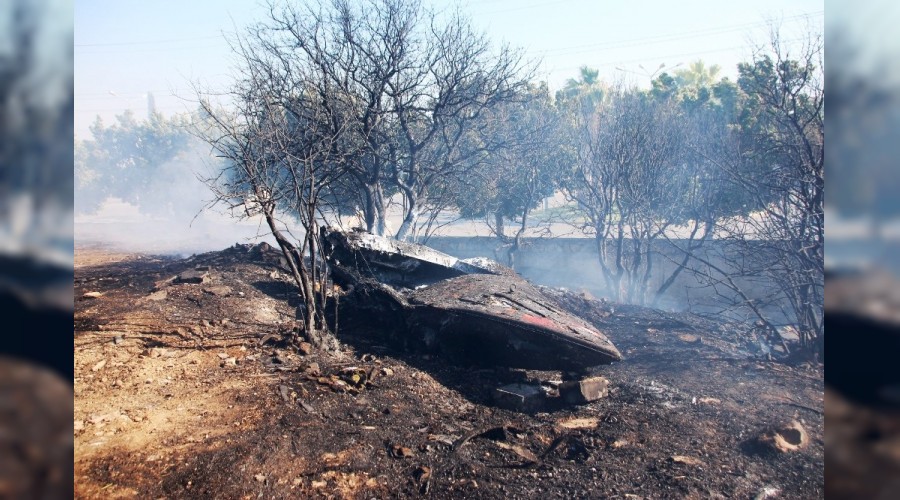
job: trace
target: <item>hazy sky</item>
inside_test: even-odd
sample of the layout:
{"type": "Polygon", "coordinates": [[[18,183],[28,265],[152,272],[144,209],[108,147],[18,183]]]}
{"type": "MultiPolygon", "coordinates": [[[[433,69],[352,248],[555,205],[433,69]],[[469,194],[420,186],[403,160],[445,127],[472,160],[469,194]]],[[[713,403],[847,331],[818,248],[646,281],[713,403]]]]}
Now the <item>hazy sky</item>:
{"type": "MultiPolygon", "coordinates": [[[[780,21],[787,39],[797,39],[807,26],[821,31],[824,18],[824,0],[756,0],[737,3],[718,0],[616,0],[474,0],[459,2],[463,11],[495,40],[524,48],[530,58],[543,60],[539,76],[557,90],[584,65],[598,68],[605,79],[627,78],[644,86],[663,63],[667,69],[699,59],[723,67],[722,75],[734,78],[736,64],[749,58],[754,43],[765,41],[768,20],[780,21]]],[[[153,93],[158,111],[169,114],[192,108],[189,81],[199,81],[210,88],[225,88],[233,62],[223,33],[232,33],[263,15],[264,10],[254,0],[75,0],[75,115],[76,137],[87,138],[88,127],[99,114],[108,124],[127,108],[142,116],[147,110],[147,92],[153,93]]],[[[444,7],[450,3],[433,0],[434,5],[444,7]]]]}

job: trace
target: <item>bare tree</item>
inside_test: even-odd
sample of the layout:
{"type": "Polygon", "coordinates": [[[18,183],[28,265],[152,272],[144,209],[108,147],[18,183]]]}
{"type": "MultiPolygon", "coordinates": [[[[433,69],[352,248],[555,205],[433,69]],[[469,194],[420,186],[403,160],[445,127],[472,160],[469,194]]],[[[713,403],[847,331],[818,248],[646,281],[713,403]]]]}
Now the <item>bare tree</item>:
{"type": "Polygon", "coordinates": [[[476,32],[457,11],[438,16],[428,10],[417,0],[367,0],[363,2],[335,0],[325,5],[281,3],[270,3],[270,19],[257,27],[255,33],[265,50],[286,67],[308,70],[310,88],[321,97],[319,104],[340,115],[346,126],[335,147],[347,160],[349,182],[342,185],[345,192],[356,188],[367,230],[384,235],[388,198],[395,191],[403,196],[403,221],[394,236],[401,238],[414,237],[423,208],[443,209],[447,180],[457,178],[460,170],[471,167],[470,159],[481,152],[472,146],[471,136],[478,133],[479,116],[488,108],[513,98],[526,84],[520,55],[503,46],[495,52],[484,34],[476,32]]]}
{"type": "Polygon", "coordinates": [[[715,259],[695,258],[702,264],[700,274],[712,285],[723,290],[734,305],[746,309],[771,336],[779,337],[778,322],[797,326],[801,348],[820,356],[824,351],[824,330],[822,309],[824,288],[824,121],[823,45],[821,37],[811,37],[795,55],[787,51],[775,29],[769,46],[755,55],[752,62],[739,65],[739,85],[743,95],[740,114],[732,126],[724,130],[706,152],[706,157],[718,165],[734,185],[740,187],[747,196],[751,207],[746,216],[719,220],[716,230],[723,252],[715,259]],[[747,283],[761,280],[769,286],[749,287],[747,283]],[[761,294],[753,290],[766,290],[761,294]]]}
{"type": "Polygon", "coordinates": [[[542,200],[550,196],[561,187],[562,171],[572,160],[565,142],[568,138],[565,120],[553,103],[546,85],[542,84],[529,89],[521,99],[498,106],[482,117],[490,124],[481,141],[490,145],[477,167],[459,182],[464,186],[456,203],[465,218],[483,218],[493,234],[499,240],[508,265],[514,268],[516,255],[525,243],[526,231],[539,231],[550,220],[535,221],[531,218],[532,212],[542,200]]]}
{"type": "Polygon", "coordinates": [[[287,64],[267,51],[258,38],[240,38],[233,45],[242,63],[240,76],[235,82],[224,106],[216,106],[208,95],[200,94],[200,105],[204,120],[197,124],[196,131],[226,163],[222,173],[207,182],[215,194],[215,202],[224,203],[239,217],[263,216],[271,232],[283,253],[303,301],[297,315],[302,319],[306,335],[317,347],[335,348],[334,338],[328,334],[324,318],[325,264],[321,255],[318,228],[327,215],[323,212],[322,195],[344,172],[345,159],[335,144],[343,138],[340,113],[322,103],[321,96],[307,84],[309,74],[287,64]],[[292,240],[289,228],[278,218],[286,214],[296,217],[304,231],[299,240],[292,240]]]}
{"type": "Polygon", "coordinates": [[[567,195],[575,201],[586,219],[582,229],[594,235],[604,280],[615,300],[640,303],[645,303],[653,268],[654,243],[680,218],[681,197],[688,189],[682,134],[677,108],[669,102],[652,100],[646,93],[620,87],[609,91],[605,101],[589,113],[577,115],[576,136],[578,163],[567,195]]]}

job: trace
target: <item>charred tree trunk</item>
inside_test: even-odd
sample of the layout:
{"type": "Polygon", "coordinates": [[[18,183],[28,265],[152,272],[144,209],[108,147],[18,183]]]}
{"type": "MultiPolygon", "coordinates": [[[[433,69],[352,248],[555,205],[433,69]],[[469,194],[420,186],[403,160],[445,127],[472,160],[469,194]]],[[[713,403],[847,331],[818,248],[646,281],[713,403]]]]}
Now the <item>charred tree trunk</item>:
{"type": "Polygon", "coordinates": [[[376,201],[373,187],[365,184],[363,188],[365,201],[364,214],[365,223],[367,232],[380,235],[380,233],[376,233],[376,223],[378,212],[376,208],[376,201]]]}

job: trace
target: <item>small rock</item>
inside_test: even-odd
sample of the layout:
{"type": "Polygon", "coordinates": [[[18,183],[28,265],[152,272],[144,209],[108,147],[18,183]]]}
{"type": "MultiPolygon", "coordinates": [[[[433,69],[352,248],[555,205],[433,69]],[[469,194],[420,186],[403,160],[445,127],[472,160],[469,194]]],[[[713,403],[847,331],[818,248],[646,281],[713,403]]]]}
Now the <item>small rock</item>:
{"type": "Polygon", "coordinates": [[[124,341],[124,339],[122,335],[118,335],[114,337],[113,342],[115,345],[119,345],[123,343],[124,341]]]}
{"type": "Polygon", "coordinates": [[[284,401],[290,403],[291,401],[291,391],[289,387],[284,385],[279,385],[279,392],[281,396],[284,401]]]}
{"type": "Polygon", "coordinates": [[[82,420],[76,420],[74,422],[73,429],[76,433],[77,432],[84,430],[84,421],[82,420]]]}
{"type": "Polygon", "coordinates": [[[223,360],[222,366],[236,366],[237,364],[237,359],[234,357],[229,357],[223,360]]]}
{"type": "Polygon", "coordinates": [[[203,288],[203,291],[214,296],[224,297],[228,296],[232,293],[232,289],[230,287],[223,285],[216,285],[203,288]]]}
{"type": "Polygon", "coordinates": [[[676,455],[669,458],[674,462],[683,464],[695,466],[702,465],[702,461],[695,457],[679,455],[676,455]]]}
{"type": "Polygon", "coordinates": [[[307,342],[301,342],[298,346],[298,352],[303,355],[308,355],[312,353],[313,347],[311,343],[307,342]]]}
{"type": "Polygon", "coordinates": [[[410,448],[399,445],[394,445],[391,447],[390,454],[395,458],[405,458],[412,457],[414,453],[410,448]]]}
{"type": "Polygon", "coordinates": [[[97,372],[105,367],[107,361],[104,359],[94,365],[91,369],[93,372],[97,372]]]}
{"type": "Polygon", "coordinates": [[[310,363],[306,369],[306,373],[312,376],[320,376],[321,372],[320,367],[318,363],[310,363]]]}
{"type": "Polygon", "coordinates": [[[394,374],[393,370],[391,368],[383,367],[381,370],[381,374],[385,376],[390,376],[394,374]]]}
{"type": "Polygon", "coordinates": [[[168,294],[166,290],[162,289],[151,293],[146,297],[150,300],[155,301],[161,301],[166,299],[168,294]]]}
{"type": "Polygon", "coordinates": [[[222,360],[229,358],[230,356],[229,354],[222,352],[224,353],[217,353],[217,355],[220,359],[224,359],[222,360]]]}
{"type": "Polygon", "coordinates": [[[254,479],[258,482],[263,482],[265,481],[267,477],[264,475],[262,474],[258,474],[254,476],[254,479]]]}
{"type": "Polygon", "coordinates": [[[191,270],[180,273],[175,281],[176,283],[197,284],[201,284],[206,283],[209,279],[209,275],[208,271],[192,270],[191,270]]]}
{"type": "Polygon", "coordinates": [[[502,407],[518,411],[537,411],[543,408],[546,401],[546,394],[539,386],[524,384],[509,384],[495,389],[493,395],[496,402],[502,407]]]}
{"type": "Polygon", "coordinates": [[[85,292],[82,296],[83,298],[90,299],[96,299],[102,297],[104,294],[100,292],[94,291],[90,291],[92,292],[85,292]]]}
{"type": "Polygon", "coordinates": [[[608,380],[600,376],[584,378],[579,381],[567,381],[560,385],[559,389],[561,397],[568,402],[574,404],[583,404],[592,402],[604,397],[608,394],[608,380]]]}
{"type": "Polygon", "coordinates": [[[210,321],[206,319],[202,319],[204,320],[201,320],[201,325],[206,328],[209,328],[211,325],[210,321]]]}

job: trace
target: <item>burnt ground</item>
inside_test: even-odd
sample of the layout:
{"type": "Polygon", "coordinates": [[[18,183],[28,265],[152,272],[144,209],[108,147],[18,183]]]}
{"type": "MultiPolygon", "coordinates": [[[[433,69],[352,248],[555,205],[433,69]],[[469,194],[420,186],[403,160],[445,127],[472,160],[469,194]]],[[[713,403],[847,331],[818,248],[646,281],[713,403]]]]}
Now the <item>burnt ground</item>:
{"type": "Polygon", "coordinates": [[[238,247],[186,259],[114,254],[95,248],[76,251],[75,290],[75,495],[80,498],[290,498],[305,497],[342,498],[425,497],[444,498],[663,498],[752,497],[814,498],[823,496],[823,368],[757,359],[744,327],[633,306],[615,306],[571,292],[553,292],[559,300],[606,332],[626,358],[601,370],[610,382],[610,396],[590,404],[530,414],[497,408],[491,398],[493,388],[518,377],[558,378],[559,374],[524,372],[450,364],[436,356],[393,350],[382,345],[367,318],[351,316],[348,303],[339,304],[339,330],[344,349],[341,355],[303,354],[287,340],[296,328],[290,283],[278,266],[278,254],[238,247]],[[792,419],[801,423],[809,435],[807,447],[783,454],[759,444],[758,436],[771,426],[792,419]],[[199,284],[164,284],[166,279],[199,266],[209,266],[209,282],[199,284]]]}

